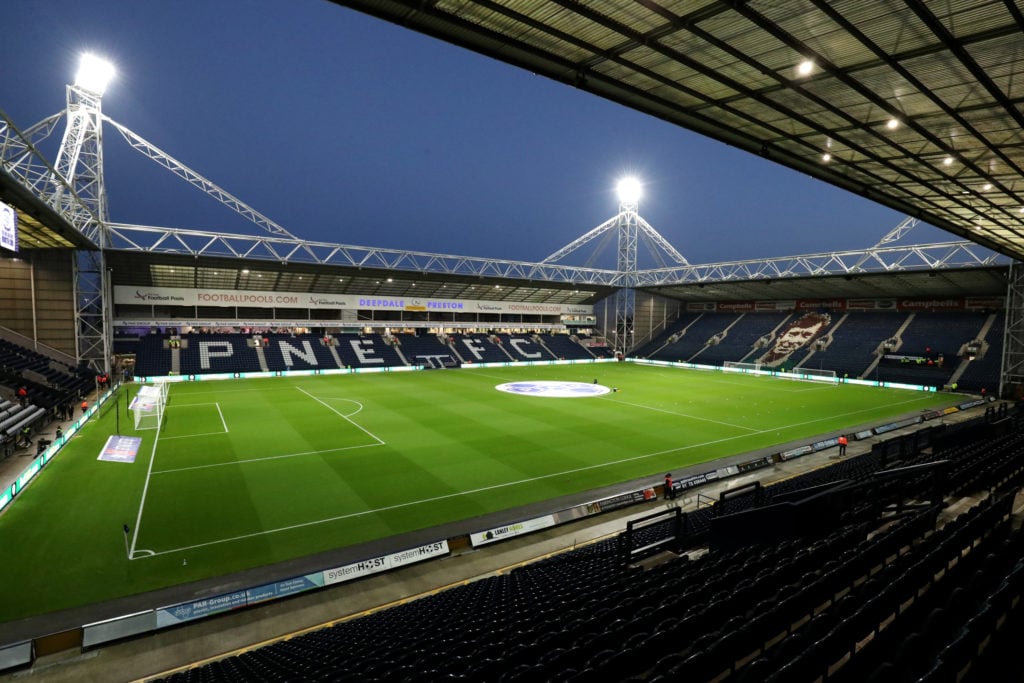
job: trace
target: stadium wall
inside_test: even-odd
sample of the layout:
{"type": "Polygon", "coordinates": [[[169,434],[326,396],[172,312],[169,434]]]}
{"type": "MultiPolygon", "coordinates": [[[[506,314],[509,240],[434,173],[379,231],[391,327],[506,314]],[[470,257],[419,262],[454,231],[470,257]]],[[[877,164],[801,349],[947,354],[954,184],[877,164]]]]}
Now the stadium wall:
{"type": "Polygon", "coordinates": [[[73,267],[74,251],[69,249],[22,250],[17,257],[0,259],[0,290],[5,293],[0,299],[0,319],[5,327],[34,343],[29,345],[42,344],[75,358],[76,354],[73,267]]]}
{"type": "MultiPolygon", "coordinates": [[[[635,297],[633,323],[634,334],[631,347],[627,353],[634,353],[667,331],[669,325],[677,321],[688,310],[691,302],[658,295],[651,292],[636,290],[635,297]]],[[[613,339],[615,332],[615,293],[594,305],[598,327],[606,338],[613,339]]]]}
{"type": "Polygon", "coordinates": [[[678,319],[682,311],[683,304],[681,301],[649,293],[637,291],[636,296],[633,320],[633,347],[638,348],[666,330],[668,324],[678,319]]]}

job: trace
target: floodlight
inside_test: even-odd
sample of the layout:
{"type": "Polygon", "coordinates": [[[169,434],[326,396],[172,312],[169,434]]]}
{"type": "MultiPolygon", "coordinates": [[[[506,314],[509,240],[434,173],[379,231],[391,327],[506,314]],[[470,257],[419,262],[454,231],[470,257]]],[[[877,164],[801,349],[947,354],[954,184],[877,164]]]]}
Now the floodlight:
{"type": "Polygon", "coordinates": [[[814,62],[811,60],[804,60],[798,65],[797,70],[798,74],[802,76],[806,76],[810,74],[814,67],[814,62]]]}
{"type": "Polygon", "coordinates": [[[617,194],[620,202],[624,204],[635,204],[640,198],[642,191],[642,187],[640,181],[634,177],[626,177],[618,181],[617,188],[617,194]]]}
{"type": "Polygon", "coordinates": [[[886,124],[887,128],[891,130],[895,130],[899,125],[899,120],[895,118],[890,118],[886,124]]]}
{"type": "Polygon", "coordinates": [[[944,166],[949,166],[953,164],[954,160],[952,156],[946,156],[943,160],[942,162],[944,166]]]}
{"type": "Polygon", "coordinates": [[[113,65],[109,62],[90,53],[84,53],[81,58],[74,85],[97,95],[102,96],[107,86],[114,76],[115,72],[113,65]]]}
{"type": "Polygon", "coordinates": [[[822,161],[827,163],[827,162],[831,161],[832,157],[830,153],[827,152],[822,155],[822,161]]]}

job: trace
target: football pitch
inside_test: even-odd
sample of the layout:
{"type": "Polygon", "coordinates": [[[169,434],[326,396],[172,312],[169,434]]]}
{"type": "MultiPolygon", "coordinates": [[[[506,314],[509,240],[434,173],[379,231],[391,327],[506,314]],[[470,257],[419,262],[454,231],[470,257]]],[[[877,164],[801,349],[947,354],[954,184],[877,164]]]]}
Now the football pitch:
{"type": "Polygon", "coordinates": [[[0,583],[6,587],[0,622],[221,575],[644,477],[656,485],[665,471],[956,402],[949,395],[616,363],[174,383],[161,429],[135,431],[125,407],[137,387],[129,385],[85,426],[0,517],[0,583]],[[497,391],[496,385],[531,381],[569,381],[618,389],[602,395],[561,398],[497,391]],[[142,438],[134,463],[97,460],[110,434],[142,438]]]}

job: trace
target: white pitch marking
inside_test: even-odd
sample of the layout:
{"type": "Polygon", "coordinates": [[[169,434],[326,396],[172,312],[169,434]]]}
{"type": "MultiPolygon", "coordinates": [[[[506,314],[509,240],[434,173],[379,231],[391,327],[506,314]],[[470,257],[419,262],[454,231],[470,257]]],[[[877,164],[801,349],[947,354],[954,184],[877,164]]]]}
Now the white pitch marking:
{"type": "Polygon", "coordinates": [[[135,549],[145,501],[148,490],[148,486],[153,469],[158,442],[160,437],[161,425],[159,425],[155,431],[154,441],[152,446],[150,462],[147,469],[146,478],[134,527],[129,555],[129,559],[134,559],[135,549]]]}
{"type": "Polygon", "coordinates": [[[443,495],[317,520],[237,536],[154,553],[154,556],[178,552],[290,530],[407,507],[424,504],[461,496],[514,486],[605,467],[706,446],[741,438],[746,438],[751,435],[745,434],[666,450],[573,469],[460,492],[443,495]]]}
{"type": "Polygon", "coordinates": [[[376,447],[385,444],[381,443],[374,443],[328,449],[311,451],[249,459],[207,464],[166,470],[155,471],[153,474],[162,474],[218,467],[274,460],[278,459],[337,452],[372,447],[376,447]]]}
{"type": "Polygon", "coordinates": [[[218,412],[224,428],[223,432],[192,434],[181,435],[169,437],[162,437],[166,440],[201,437],[230,433],[225,419],[218,402],[214,402],[212,403],[188,404],[179,405],[178,407],[210,405],[216,406],[218,412]]]}
{"type": "Polygon", "coordinates": [[[648,410],[660,412],[690,419],[714,423],[734,428],[746,430],[753,433],[759,431],[752,428],[747,427],[713,419],[700,417],[659,408],[615,399],[612,395],[606,395],[598,397],[607,400],[614,400],[616,404],[620,404],[627,405],[648,410]]]}
{"type": "Polygon", "coordinates": [[[346,398],[332,397],[328,397],[323,400],[328,401],[343,401],[355,404],[358,408],[352,413],[346,414],[345,417],[351,417],[358,414],[362,411],[364,407],[361,402],[346,398]]]}
{"type": "Polygon", "coordinates": [[[228,433],[229,431],[223,414],[220,407],[219,402],[215,403],[218,412],[220,416],[224,429],[224,433],[228,433]]]}
{"type": "Polygon", "coordinates": [[[208,436],[217,435],[222,435],[227,432],[215,432],[211,433],[190,434],[168,437],[162,437],[166,440],[170,440],[186,438],[191,438],[208,436]]]}
{"type": "Polygon", "coordinates": [[[296,387],[296,389],[316,401],[347,421],[354,426],[359,429],[372,438],[377,441],[379,445],[385,445],[385,442],[374,434],[352,420],[347,416],[339,412],[339,411],[315,396],[314,396],[300,387],[296,387]]]}
{"type": "MultiPolygon", "coordinates": [[[[153,556],[163,555],[276,533],[346,519],[407,507],[429,503],[460,496],[515,486],[596,469],[704,447],[734,440],[750,438],[751,434],[741,434],[714,440],[660,451],[572,469],[560,472],[483,487],[467,491],[453,493],[317,520],[237,536],[153,553],[153,556]]],[[[782,428],[790,428],[869,411],[874,409],[869,408],[837,415],[819,418],[800,423],[795,423],[782,428]]],[[[758,434],[778,431],[775,427],[754,432],[758,434]]],[[[891,405],[900,405],[922,400],[918,398],[891,405]]]]}

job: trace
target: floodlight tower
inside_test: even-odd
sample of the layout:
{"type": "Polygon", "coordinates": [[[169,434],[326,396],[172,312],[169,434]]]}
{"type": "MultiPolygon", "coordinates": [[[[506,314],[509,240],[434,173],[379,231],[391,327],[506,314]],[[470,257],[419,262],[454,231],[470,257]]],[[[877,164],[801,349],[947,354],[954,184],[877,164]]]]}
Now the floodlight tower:
{"type": "MultiPolygon", "coordinates": [[[[654,260],[664,269],[668,268],[667,262],[682,266],[689,266],[688,260],[638,214],[638,204],[643,188],[639,180],[628,176],[619,181],[616,188],[620,203],[618,214],[556,251],[540,263],[545,264],[555,263],[593,243],[598,244],[587,264],[593,263],[605,245],[606,240],[594,241],[603,235],[610,239],[610,231],[615,231],[618,247],[616,273],[613,282],[618,289],[615,295],[615,325],[610,334],[613,338],[613,347],[616,352],[624,354],[634,345],[633,324],[636,295],[635,289],[641,283],[641,272],[638,265],[638,244],[644,243],[654,260]]],[[[609,336],[608,327],[609,318],[603,321],[605,334],[609,336]]]]}
{"type": "Polygon", "coordinates": [[[82,56],[74,84],[67,86],[66,126],[54,169],[76,193],[80,202],[75,202],[61,183],[54,183],[51,205],[62,215],[68,216],[84,207],[90,209],[99,221],[107,222],[108,216],[103,174],[101,98],[114,74],[113,65],[94,55],[87,53],[82,56]]]}
{"type": "Polygon", "coordinates": [[[616,218],[618,243],[617,264],[620,280],[620,287],[616,293],[613,347],[617,354],[624,354],[632,347],[633,317],[635,305],[635,289],[637,282],[637,250],[639,226],[638,203],[642,193],[642,186],[638,179],[631,177],[625,177],[619,181],[616,188],[619,201],[619,211],[616,218]]]}
{"type": "Polygon", "coordinates": [[[107,333],[111,327],[110,284],[103,250],[108,246],[107,223],[109,217],[103,175],[102,116],[101,99],[114,74],[113,65],[94,55],[86,53],[82,56],[74,84],[67,86],[66,126],[55,165],[55,171],[73,191],[74,197],[62,182],[54,182],[54,190],[50,198],[51,206],[74,225],[100,224],[91,233],[96,235],[99,249],[78,251],[74,264],[77,357],[95,370],[110,373],[109,337],[107,333]]]}

